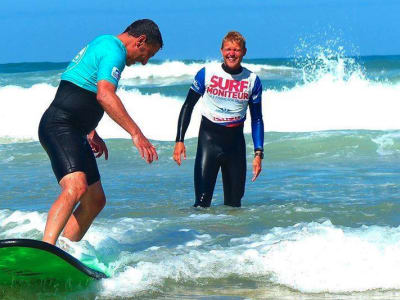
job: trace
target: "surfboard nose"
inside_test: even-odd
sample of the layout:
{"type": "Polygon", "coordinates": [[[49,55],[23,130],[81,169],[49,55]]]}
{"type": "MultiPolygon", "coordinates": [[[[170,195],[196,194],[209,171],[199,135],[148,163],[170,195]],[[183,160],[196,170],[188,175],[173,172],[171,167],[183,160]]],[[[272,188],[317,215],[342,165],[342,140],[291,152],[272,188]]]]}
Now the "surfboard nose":
{"type": "Polygon", "coordinates": [[[0,240],[0,285],[9,285],[18,282],[62,282],[66,284],[74,284],[87,285],[92,281],[107,278],[107,275],[99,271],[93,269],[87,266],[74,257],[63,250],[55,246],[42,241],[27,239],[8,239],[4,240],[0,240]]]}

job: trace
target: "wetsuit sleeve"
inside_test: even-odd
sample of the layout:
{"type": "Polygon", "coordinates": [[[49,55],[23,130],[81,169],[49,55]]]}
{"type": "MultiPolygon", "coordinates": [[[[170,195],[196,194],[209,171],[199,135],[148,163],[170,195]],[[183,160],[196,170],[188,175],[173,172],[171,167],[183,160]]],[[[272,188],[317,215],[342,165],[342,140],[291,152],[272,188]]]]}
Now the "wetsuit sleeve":
{"type": "Polygon", "coordinates": [[[252,92],[249,102],[249,106],[251,118],[252,135],[254,146],[254,150],[263,150],[264,138],[264,125],[262,115],[262,85],[260,80],[258,76],[257,76],[252,92]]]}
{"type": "Polygon", "coordinates": [[[205,92],[205,68],[202,68],[196,75],[190,88],[185,101],[183,105],[179,116],[178,123],[178,127],[177,131],[176,142],[184,142],[184,137],[190,122],[192,112],[195,105],[199,99],[205,92]]]}
{"type": "Polygon", "coordinates": [[[197,92],[196,92],[191,88],[188,93],[185,101],[181,109],[178,121],[178,126],[177,131],[176,142],[182,142],[184,141],[184,137],[190,122],[192,112],[195,105],[201,96],[202,95],[197,92]]]}

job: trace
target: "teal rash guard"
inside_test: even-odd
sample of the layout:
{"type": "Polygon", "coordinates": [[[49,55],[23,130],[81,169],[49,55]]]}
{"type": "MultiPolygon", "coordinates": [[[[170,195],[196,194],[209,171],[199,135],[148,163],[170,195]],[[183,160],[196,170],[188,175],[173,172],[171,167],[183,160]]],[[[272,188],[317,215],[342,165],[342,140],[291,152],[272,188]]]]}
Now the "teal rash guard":
{"type": "Polygon", "coordinates": [[[122,42],[115,36],[111,35],[102,35],[95,39],[79,52],[71,62],[61,77],[61,80],[68,81],[84,89],[97,93],[97,82],[101,80],[106,80],[111,82],[116,88],[126,63],[126,49],[122,42]]]}

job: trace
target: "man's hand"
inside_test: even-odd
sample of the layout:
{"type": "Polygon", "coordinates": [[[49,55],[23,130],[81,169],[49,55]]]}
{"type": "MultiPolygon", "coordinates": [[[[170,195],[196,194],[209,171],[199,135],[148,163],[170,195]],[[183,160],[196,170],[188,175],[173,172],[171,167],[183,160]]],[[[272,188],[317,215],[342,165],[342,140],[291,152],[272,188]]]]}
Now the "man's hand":
{"type": "Polygon", "coordinates": [[[144,160],[149,163],[153,162],[153,160],[158,160],[158,156],[154,146],[153,146],[143,134],[140,129],[137,125],[129,115],[124,106],[121,100],[115,93],[116,87],[111,83],[106,80],[100,80],[97,84],[98,89],[97,94],[97,99],[100,104],[107,113],[115,122],[129,133],[135,146],[136,146],[140,154],[144,160]]]}
{"type": "Polygon", "coordinates": [[[255,156],[253,160],[253,175],[252,182],[254,182],[259,175],[262,169],[262,161],[261,157],[257,156],[255,156]]]}
{"type": "Polygon", "coordinates": [[[180,166],[181,164],[181,159],[182,153],[184,158],[186,161],[186,151],[185,146],[183,142],[177,142],[174,149],[173,156],[174,161],[180,166]]]}
{"type": "Polygon", "coordinates": [[[134,144],[137,148],[142,158],[148,163],[152,163],[154,159],[155,160],[158,160],[158,156],[155,148],[141,132],[140,132],[131,137],[134,144]]]}
{"type": "Polygon", "coordinates": [[[106,145],[102,138],[100,138],[97,134],[95,130],[94,130],[88,134],[87,137],[88,142],[91,147],[93,152],[96,156],[96,158],[100,157],[104,153],[105,160],[108,160],[108,150],[106,145]]]}

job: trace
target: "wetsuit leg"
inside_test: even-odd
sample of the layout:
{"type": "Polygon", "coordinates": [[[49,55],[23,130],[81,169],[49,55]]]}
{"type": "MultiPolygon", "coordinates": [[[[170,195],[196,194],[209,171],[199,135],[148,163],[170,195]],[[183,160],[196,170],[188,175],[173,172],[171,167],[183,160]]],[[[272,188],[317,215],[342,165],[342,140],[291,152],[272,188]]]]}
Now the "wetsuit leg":
{"type": "Polygon", "coordinates": [[[210,207],[217,176],[220,166],[218,158],[220,156],[221,150],[215,139],[213,132],[208,129],[204,122],[202,122],[200,128],[198,140],[198,144],[195,163],[194,174],[195,192],[196,198],[194,206],[210,207]]]}
{"type": "Polygon", "coordinates": [[[66,175],[73,172],[80,171],[85,172],[88,186],[98,181],[100,177],[95,157],[86,137],[88,133],[95,129],[103,115],[104,111],[96,99],[96,93],[91,92],[80,87],[70,82],[62,80],[59,85],[56,95],[53,101],[42,117],[39,127],[39,138],[42,145],[50,158],[53,170],[57,178],[58,182],[66,175]]]}
{"type": "Polygon", "coordinates": [[[66,175],[78,171],[85,172],[88,186],[98,181],[100,177],[96,161],[92,150],[84,134],[78,129],[71,125],[68,121],[70,117],[68,113],[64,111],[51,106],[45,113],[42,118],[39,127],[39,139],[43,147],[49,156],[53,170],[58,182],[66,175]]]}
{"type": "Polygon", "coordinates": [[[227,149],[227,153],[224,153],[224,158],[222,161],[221,168],[223,184],[224,196],[224,204],[235,207],[241,207],[241,200],[244,194],[245,189],[246,173],[246,153],[245,142],[243,134],[240,135],[242,136],[238,135],[237,139],[230,149],[227,149]]]}

